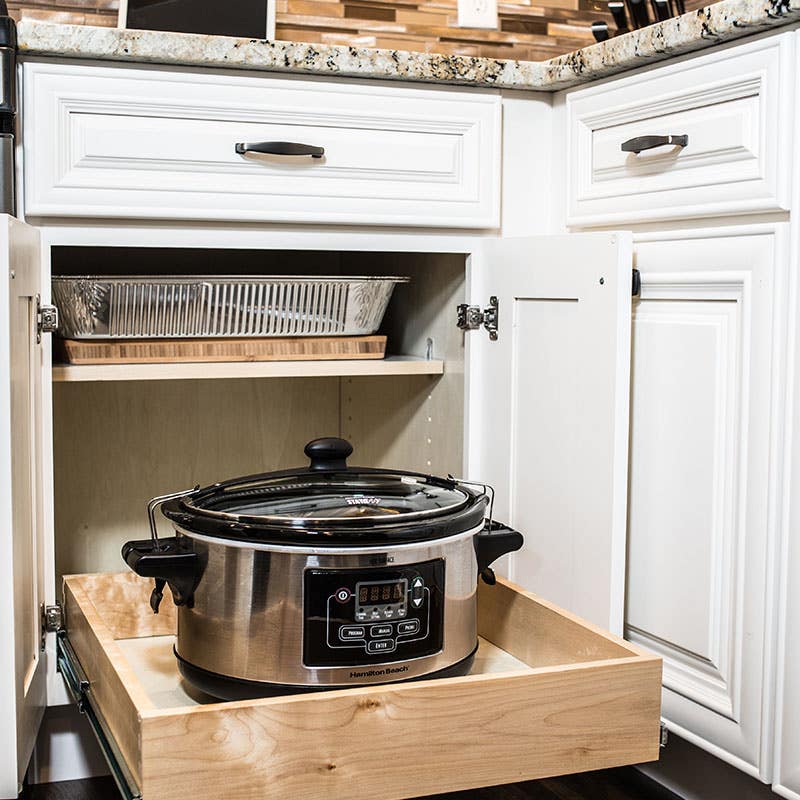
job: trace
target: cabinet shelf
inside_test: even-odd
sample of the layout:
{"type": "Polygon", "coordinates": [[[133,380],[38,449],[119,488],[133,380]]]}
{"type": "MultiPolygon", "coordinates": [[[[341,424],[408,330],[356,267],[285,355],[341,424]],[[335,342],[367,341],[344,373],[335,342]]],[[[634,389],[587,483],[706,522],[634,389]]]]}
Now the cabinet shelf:
{"type": "Polygon", "coordinates": [[[69,364],[53,364],[52,377],[54,382],[120,381],[239,378],[356,376],[403,375],[441,375],[444,371],[444,360],[431,360],[409,356],[389,356],[384,359],[247,362],[217,362],[73,365],[69,364]]]}

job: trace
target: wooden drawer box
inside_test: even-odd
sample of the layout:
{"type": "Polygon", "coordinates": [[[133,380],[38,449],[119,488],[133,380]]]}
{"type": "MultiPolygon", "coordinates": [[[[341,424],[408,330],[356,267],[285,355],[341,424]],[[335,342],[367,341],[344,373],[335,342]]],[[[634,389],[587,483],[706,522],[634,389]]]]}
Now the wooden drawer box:
{"type": "Polygon", "coordinates": [[[787,156],[785,142],[791,139],[792,100],[791,69],[787,62],[794,43],[790,33],[652,71],[612,83],[569,93],[566,100],[568,135],[567,224],[574,226],[623,223],[789,209],[789,168],[778,160],[787,156]],[[636,153],[622,151],[621,145],[632,138],[652,135],[688,135],[687,146],[662,146],[636,153]]]}
{"type": "Polygon", "coordinates": [[[66,577],[64,582],[67,640],[89,682],[84,696],[114,742],[144,800],[170,796],[224,797],[228,800],[370,800],[375,797],[391,800],[648,761],[658,758],[662,661],[501,580],[495,587],[481,586],[479,601],[480,648],[473,673],[463,677],[227,703],[202,703],[191,697],[180,682],[171,648],[175,622],[174,608],[165,600],[160,616],[151,615],[147,604],[150,583],[128,573],[66,577]]]}
{"type": "Polygon", "coordinates": [[[441,87],[418,89],[403,86],[246,74],[192,72],[155,68],[27,62],[23,74],[25,119],[32,121],[23,131],[26,216],[149,218],[491,228],[499,225],[500,95],[496,92],[472,92],[441,87]],[[238,154],[235,144],[266,141],[298,142],[325,148],[325,157],[238,154]]]}

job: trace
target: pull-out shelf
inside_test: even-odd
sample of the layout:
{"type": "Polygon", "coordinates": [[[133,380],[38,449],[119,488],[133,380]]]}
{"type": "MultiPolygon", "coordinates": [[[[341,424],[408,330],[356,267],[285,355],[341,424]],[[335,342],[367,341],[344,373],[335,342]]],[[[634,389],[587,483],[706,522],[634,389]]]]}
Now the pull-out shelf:
{"type": "Polygon", "coordinates": [[[59,645],[61,667],[85,709],[127,794],[148,800],[168,796],[198,796],[242,800],[366,800],[376,797],[391,800],[650,761],[658,757],[661,684],[661,660],[508,583],[479,587],[480,649],[470,676],[226,703],[199,698],[180,679],[172,652],[176,613],[166,600],[158,617],[148,611],[149,582],[127,573],[71,576],[64,579],[66,630],[59,645]]]}

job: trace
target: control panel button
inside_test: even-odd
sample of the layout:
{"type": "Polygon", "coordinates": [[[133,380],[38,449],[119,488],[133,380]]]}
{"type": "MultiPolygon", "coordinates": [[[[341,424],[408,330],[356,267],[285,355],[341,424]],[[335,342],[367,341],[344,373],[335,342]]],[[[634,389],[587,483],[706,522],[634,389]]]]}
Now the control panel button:
{"type": "Polygon", "coordinates": [[[343,603],[347,602],[350,598],[350,591],[346,588],[339,588],[335,594],[336,599],[339,603],[343,603]]]}
{"type": "Polygon", "coordinates": [[[365,638],[365,628],[362,626],[342,626],[339,630],[339,638],[343,641],[363,639],[365,638]]]}
{"type": "Polygon", "coordinates": [[[368,641],[366,647],[367,653],[375,654],[376,653],[386,653],[395,651],[396,644],[393,639],[377,639],[379,640],[368,641]]]}
{"type": "Polygon", "coordinates": [[[418,632],[420,628],[419,620],[411,619],[398,624],[397,629],[398,635],[405,635],[414,634],[418,632]]]}
{"type": "Polygon", "coordinates": [[[421,577],[417,576],[411,583],[411,603],[414,608],[419,608],[422,604],[424,596],[424,584],[421,577]]]}
{"type": "Polygon", "coordinates": [[[384,637],[391,636],[393,631],[392,625],[372,625],[370,628],[370,636],[375,637],[384,637]]]}

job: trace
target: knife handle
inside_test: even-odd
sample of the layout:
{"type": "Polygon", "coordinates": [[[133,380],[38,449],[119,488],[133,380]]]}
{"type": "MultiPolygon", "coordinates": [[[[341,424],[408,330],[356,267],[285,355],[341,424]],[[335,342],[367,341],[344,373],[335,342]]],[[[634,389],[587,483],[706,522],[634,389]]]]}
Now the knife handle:
{"type": "Polygon", "coordinates": [[[602,42],[608,40],[610,36],[607,22],[597,21],[592,23],[591,28],[593,36],[597,42],[602,42]]]}
{"type": "Polygon", "coordinates": [[[621,0],[613,0],[607,4],[608,9],[612,15],[619,35],[628,32],[629,28],[624,2],[621,0]]]}

